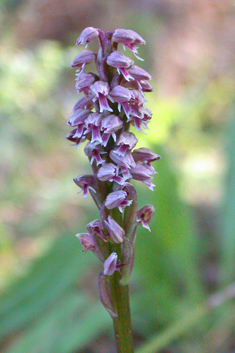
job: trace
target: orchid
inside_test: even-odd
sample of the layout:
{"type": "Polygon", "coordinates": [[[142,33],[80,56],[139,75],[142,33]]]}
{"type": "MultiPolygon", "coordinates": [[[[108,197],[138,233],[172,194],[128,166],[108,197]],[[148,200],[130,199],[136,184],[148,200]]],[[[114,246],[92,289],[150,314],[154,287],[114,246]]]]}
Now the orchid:
{"type": "Polygon", "coordinates": [[[136,148],[138,141],[134,132],[129,130],[133,126],[138,131],[145,132],[152,117],[151,112],[145,107],[146,101],[144,92],[152,92],[152,85],[148,82],[152,77],[147,71],[136,65],[133,60],[118,51],[119,44],[131,50],[138,59],[137,46],[146,44],[144,40],[139,34],[131,30],[119,29],[105,33],[98,28],[88,27],[82,31],[75,44],[87,46],[90,41],[98,39],[99,47],[97,53],[87,50],[80,52],[72,62],[71,67],[77,68],[77,75],[75,88],[79,94],[84,94],[74,106],[71,116],[66,123],[74,129],[65,137],[77,146],[85,142],[84,153],[88,157],[92,170],[92,174],[78,176],[73,180],[83,192],[83,197],[88,197],[88,191],[94,200],[100,214],[100,218],[90,222],[86,227],[88,233],[77,234],[84,251],[90,251],[97,256],[104,266],[99,276],[99,288],[101,301],[114,321],[115,336],[118,353],[129,352],[134,352],[131,327],[128,286],[132,269],[134,264],[134,247],[137,226],[140,225],[150,230],[149,223],[155,211],[153,205],[147,205],[138,210],[137,192],[131,181],[132,179],[143,182],[149,189],[153,190],[154,185],[151,181],[156,173],[151,163],[162,158],[147,148],[136,148]],[[84,72],[85,67],[92,62],[96,63],[97,73],[84,72]]]}

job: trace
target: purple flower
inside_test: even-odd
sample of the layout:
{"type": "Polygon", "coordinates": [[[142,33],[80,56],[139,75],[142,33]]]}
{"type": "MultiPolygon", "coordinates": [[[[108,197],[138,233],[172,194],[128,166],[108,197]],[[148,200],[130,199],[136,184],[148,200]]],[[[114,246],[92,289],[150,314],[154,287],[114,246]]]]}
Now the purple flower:
{"type": "Polygon", "coordinates": [[[95,189],[93,188],[94,184],[94,176],[92,175],[82,175],[73,179],[76,185],[80,187],[82,189],[83,193],[83,198],[89,197],[88,196],[88,189],[90,189],[96,193],[95,189]]]}
{"type": "Polygon", "coordinates": [[[106,227],[110,236],[115,243],[119,243],[123,242],[123,240],[125,233],[123,229],[120,226],[111,216],[108,216],[108,221],[104,221],[106,227]]]}
{"type": "Polygon", "coordinates": [[[91,110],[83,109],[77,109],[68,120],[67,123],[68,125],[74,127],[72,126],[77,126],[81,124],[84,124],[85,119],[88,117],[91,112],[89,111],[91,110]]]}
{"type": "Polygon", "coordinates": [[[90,86],[95,82],[98,77],[99,76],[89,73],[82,73],[77,77],[75,87],[78,93],[84,92],[87,96],[88,95],[90,90],[90,86]]]}
{"type": "Polygon", "coordinates": [[[138,163],[137,162],[135,167],[130,169],[130,173],[131,173],[133,179],[140,181],[142,181],[149,189],[153,191],[153,187],[156,186],[150,182],[153,178],[151,175],[156,173],[153,167],[146,165],[148,164],[143,164],[138,163]]]}
{"type": "Polygon", "coordinates": [[[136,162],[145,162],[143,161],[152,162],[161,159],[161,156],[160,156],[149,149],[147,148],[141,148],[134,150],[132,153],[133,157],[136,162]]]}
{"type": "Polygon", "coordinates": [[[107,240],[104,235],[102,231],[102,224],[98,219],[96,220],[95,220],[89,223],[86,227],[87,230],[90,235],[92,236],[96,234],[106,242],[107,240]]]}
{"type": "Polygon", "coordinates": [[[115,272],[117,264],[118,255],[114,252],[106,259],[106,261],[104,263],[104,275],[108,275],[109,276],[113,274],[115,272]]]}
{"type": "Polygon", "coordinates": [[[153,91],[153,87],[152,86],[148,81],[144,80],[136,81],[138,80],[130,80],[132,81],[127,81],[121,84],[125,87],[128,88],[139,89],[143,92],[151,92],[153,91]]]}
{"type": "Polygon", "coordinates": [[[132,110],[134,108],[142,107],[146,101],[145,97],[144,96],[140,91],[136,90],[132,90],[132,98],[130,102],[132,110]]]}
{"type": "Polygon", "coordinates": [[[129,68],[130,68],[130,66],[134,64],[134,61],[117,51],[113,51],[108,57],[107,60],[107,64],[113,67],[117,68],[118,73],[121,72],[124,77],[128,82],[132,77],[126,69],[129,68]]]}
{"type": "Polygon", "coordinates": [[[107,144],[111,135],[112,135],[114,142],[116,142],[116,131],[120,130],[122,128],[123,124],[123,123],[119,118],[119,117],[113,114],[112,114],[102,119],[101,126],[101,131],[103,131],[102,140],[103,140],[102,144],[105,148],[107,144]]]}
{"type": "Polygon", "coordinates": [[[112,209],[118,207],[120,212],[123,213],[123,209],[127,206],[131,205],[132,201],[133,200],[127,200],[127,194],[126,192],[122,190],[117,190],[119,191],[115,191],[109,194],[108,195],[105,201],[105,205],[108,209],[112,209]]]}
{"type": "MultiPolygon", "coordinates": [[[[89,157],[91,166],[93,163],[95,159],[97,164],[97,165],[105,163],[105,162],[101,157],[101,145],[97,144],[93,142],[88,142],[84,149],[85,154],[89,157]]],[[[104,151],[103,153],[105,153],[104,151]]]]}
{"type": "Polygon", "coordinates": [[[83,69],[85,65],[90,63],[96,60],[96,54],[91,51],[87,50],[84,50],[76,56],[74,60],[72,62],[70,66],[71,67],[78,67],[83,69]]]}
{"type": "Polygon", "coordinates": [[[86,27],[81,33],[76,42],[76,45],[86,45],[91,41],[99,36],[99,32],[98,29],[91,27],[86,27]]]}
{"type": "Polygon", "coordinates": [[[137,131],[139,131],[145,133],[141,128],[142,125],[144,129],[148,129],[148,124],[151,119],[152,115],[151,111],[143,106],[140,106],[140,107],[132,105],[131,108],[131,114],[129,117],[128,121],[130,121],[132,125],[134,125],[137,131]]]}
{"type": "Polygon", "coordinates": [[[151,231],[149,226],[149,222],[150,222],[155,211],[154,206],[149,204],[141,208],[137,213],[137,222],[140,222],[144,228],[149,229],[147,230],[151,231]]]}
{"type": "Polygon", "coordinates": [[[150,74],[146,71],[138,66],[134,65],[132,65],[128,70],[129,74],[136,80],[138,81],[145,80],[151,80],[152,78],[150,74]]]}
{"type": "Polygon", "coordinates": [[[122,106],[126,115],[129,116],[129,114],[131,111],[128,105],[128,103],[133,97],[132,92],[128,89],[119,85],[117,85],[111,90],[109,94],[114,101],[118,103],[118,107],[119,113],[121,110],[121,106],[122,106]]]}
{"type": "Polygon", "coordinates": [[[85,140],[85,137],[83,136],[79,136],[81,137],[77,136],[80,134],[78,132],[77,134],[77,129],[74,129],[66,135],[66,139],[70,140],[68,141],[74,142],[77,147],[79,146],[81,142],[85,140]]]}
{"type": "Polygon", "coordinates": [[[90,88],[93,93],[95,96],[93,99],[93,101],[98,100],[99,102],[100,108],[100,112],[102,112],[106,110],[111,112],[113,111],[111,107],[110,107],[108,103],[107,98],[111,99],[109,95],[109,86],[107,82],[100,81],[96,81],[90,88]]]}
{"type": "Polygon", "coordinates": [[[92,133],[91,143],[100,143],[100,145],[103,141],[100,132],[100,127],[102,119],[102,114],[96,113],[90,113],[86,120],[85,121],[86,130],[85,133],[86,134],[90,132],[92,133]]]}
{"type": "Polygon", "coordinates": [[[96,249],[95,242],[93,236],[90,235],[86,233],[79,233],[81,234],[77,234],[76,236],[80,241],[83,247],[83,251],[88,251],[86,250],[95,251],[96,249]]]}
{"type": "Polygon", "coordinates": [[[123,185],[125,181],[125,179],[124,179],[119,176],[118,177],[118,172],[119,168],[112,163],[106,163],[108,164],[104,164],[98,171],[97,176],[101,181],[108,181],[112,182],[114,181],[120,185],[123,185]]]}
{"type": "Polygon", "coordinates": [[[128,47],[134,54],[138,59],[142,60],[143,59],[139,58],[137,54],[138,54],[136,45],[145,45],[146,43],[144,39],[137,33],[131,30],[120,29],[116,29],[113,35],[113,41],[118,43],[122,43],[123,45],[128,47]]]}
{"type": "MultiPolygon", "coordinates": [[[[136,164],[134,160],[130,151],[128,150],[126,151],[124,155],[119,153],[117,150],[118,149],[114,149],[110,152],[109,156],[113,162],[115,162],[118,166],[127,168],[128,169],[136,166],[136,164]]],[[[127,179],[129,178],[128,176],[127,179]]],[[[130,176],[131,178],[131,175],[130,176]]]]}
{"type": "Polygon", "coordinates": [[[143,92],[151,92],[153,91],[153,87],[152,86],[149,82],[145,80],[142,80],[138,83],[140,83],[141,88],[143,92]]]}
{"type": "Polygon", "coordinates": [[[130,30],[122,29],[116,29],[113,34],[112,39],[115,42],[120,43],[125,45],[133,43],[135,41],[135,37],[133,35],[130,30]]]}
{"type": "Polygon", "coordinates": [[[130,132],[126,131],[124,131],[120,136],[117,142],[117,146],[120,146],[116,149],[116,153],[122,155],[120,156],[125,156],[125,152],[126,154],[127,150],[130,150],[134,148],[138,141],[134,134],[130,132]]]}

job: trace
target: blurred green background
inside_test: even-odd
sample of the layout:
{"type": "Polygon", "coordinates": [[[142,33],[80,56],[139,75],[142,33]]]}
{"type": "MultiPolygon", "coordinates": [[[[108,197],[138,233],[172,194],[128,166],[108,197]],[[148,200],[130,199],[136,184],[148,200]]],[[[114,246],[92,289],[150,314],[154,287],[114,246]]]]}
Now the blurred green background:
{"type": "Polygon", "coordinates": [[[154,113],[147,136],[138,134],[139,145],[151,148],[164,158],[154,165],[159,174],[155,178],[155,193],[150,192],[145,186],[136,183],[139,195],[139,204],[153,203],[157,211],[151,223],[152,233],[140,228],[136,243],[136,258],[131,283],[131,305],[134,337],[138,353],[187,353],[235,353],[235,302],[231,300],[210,311],[202,306],[212,293],[235,282],[235,141],[234,70],[235,37],[234,0],[128,0],[124,1],[68,0],[0,0],[1,51],[0,64],[1,141],[0,148],[0,185],[1,189],[0,210],[0,351],[8,353],[115,353],[111,319],[99,301],[97,285],[101,265],[91,253],[82,254],[80,244],[74,235],[85,230],[85,224],[99,216],[91,200],[83,200],[71,178],[91,171],[81,146],[75,152],[65,137],[69,129],[65,123],[78,97],[74,87],[75,70],[69,68],[70,62],[81,49],[75,46],[76,39],[85,26],[99,27],[105,31],[128,27],[138,32],[148,43],[138,51],[145,61],[136,63],[151,73],[153,77],[154,94],[147,94],[148,106],[154,113]]]}

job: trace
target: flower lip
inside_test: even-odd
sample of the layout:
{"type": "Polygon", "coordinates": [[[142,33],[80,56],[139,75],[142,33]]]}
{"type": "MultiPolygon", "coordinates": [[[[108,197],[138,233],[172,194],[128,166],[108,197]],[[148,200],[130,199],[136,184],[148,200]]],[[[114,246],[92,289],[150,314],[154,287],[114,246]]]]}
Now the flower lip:
{"type": "Polygon", "coordinates": [[[106,110],[112,112],[113,110],[109,105],[107,99],[107,98],[111,99],[109,95],[109,86],[107,82],[101,81],[97,81],[92,85],[90,87],[91,91],[93,92],[95,96],[93,100],[94,101],[98,99],[100,107],[100,112],[102,112],[106,110]]]}

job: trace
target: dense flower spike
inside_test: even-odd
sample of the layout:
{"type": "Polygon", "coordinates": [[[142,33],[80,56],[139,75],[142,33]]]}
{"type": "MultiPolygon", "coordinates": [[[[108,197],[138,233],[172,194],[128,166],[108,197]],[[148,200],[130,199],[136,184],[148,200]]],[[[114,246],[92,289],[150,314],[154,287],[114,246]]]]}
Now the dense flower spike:
{"type": "Polygon", "coordinates": [[[77,69],[75,88],[78,93],[82,95],[75,105],[67,123],[73,130],[67,134],[66,138],[77,146],[86,141],[84,152],[89,160],[93,174],[77,176],[73,181],[83,190],[83,197],[87,197],[89,191],[100,212],[100,218],[90,222],[86,227],[88,232],[77,235],[83,247],[83,251],[90,250],[98,257],[103,264],[103,270],[100,275],[99,280],[100,300],[113,318],[118,316],[113,307],[110,276],[118,276],[122,285],[127,286],[134,262],[134,246],[137,224],[149,229],[149,223],[154,212],[154,207],[148,204],[138,211],[137,192],[135,188],[131,183],[132,179],[143,182],[149,189],[153,190],[152,176],[156,173],[151,163],[160,159],[161,157],[147,148],[135,148],[138,141],[134,133],[129,129],[145,132],[152,117],[152,113],[145,106],[146,101],[144,92],[152,92],[152,87],[149,82],[151,75],[142,68],[136,65],[132,59],[120,53],[118,49],[119,43],[131,50],[138,59],[137,46],[146,44],[144,39],[134,31],[127,29],[119,29],[105,33],[98,28],[88,27],[82,31],[75,44],[87,46],[90,41],[97,40],[99,47],[96,54],[89,50],[83,50],[76,56],[71,65],[77,69]],[[92,63],[96,63],[97,73],[84,72],[86,65],[92,63]]]}

